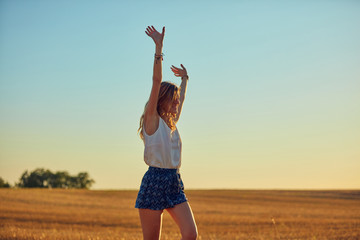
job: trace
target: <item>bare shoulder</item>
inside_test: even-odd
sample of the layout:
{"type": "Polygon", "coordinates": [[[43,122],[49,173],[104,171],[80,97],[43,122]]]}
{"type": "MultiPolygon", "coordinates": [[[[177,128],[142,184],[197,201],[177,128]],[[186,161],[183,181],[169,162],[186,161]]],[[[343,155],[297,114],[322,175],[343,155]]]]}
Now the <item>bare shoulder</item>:
{"type": "Polygon", "coordinates": [[[157,113],[155,114],[145,114],[144,119],[144,129],[147,135],[151,135],[155,133],[157,130],[159,126],[159,123],[160,117],[157,113]]]}

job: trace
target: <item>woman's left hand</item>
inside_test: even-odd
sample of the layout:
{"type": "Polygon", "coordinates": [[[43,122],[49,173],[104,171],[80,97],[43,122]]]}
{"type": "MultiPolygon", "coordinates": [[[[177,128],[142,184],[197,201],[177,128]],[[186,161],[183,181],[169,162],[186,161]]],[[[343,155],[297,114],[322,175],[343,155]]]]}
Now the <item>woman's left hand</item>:
{"type": "Polygon", "coordinates": [[[161,46],[162,48],[163,42],[165,31],[165,27],[163,27],[161,35],[153,26],[148,26],[145,32],[148,36],[152,38],[154,42],[157,46],[161,46]]]}
{"type": "Polygon", "coordinates": [[[175,76],[183,78],[184,77],[188,78],[187,71],[185,67],[181,64],[182,69],[176,67],[172,65],[171,69],[173,72],[175,76]]]}

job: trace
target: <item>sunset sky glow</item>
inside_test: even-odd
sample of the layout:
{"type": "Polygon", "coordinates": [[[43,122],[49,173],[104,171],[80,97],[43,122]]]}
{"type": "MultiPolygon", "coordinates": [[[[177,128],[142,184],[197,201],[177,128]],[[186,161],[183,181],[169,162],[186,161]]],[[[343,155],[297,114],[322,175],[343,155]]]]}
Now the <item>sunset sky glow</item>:
{"type": "Polygon", "coordinates": [[[146,26],[151,25],[160,30],[165,25],[163,80],[180,84],[180,80],[171,73],[170,66],[183,64],[187,68],[190,79],[183,111],[178,127],[183,143],[183,149],[181,173],[186,189],[212,188],[265,189],[354,189],[360,186],[360,1],[167,1],[67,1],[18,1],[2,0],[0,4],[0,176],[13,184],[26,169],[31,170],[41,167],[54,171],[67,170],[71,175],[86,170],[96,182],[92,189],[137,189],[147,167],[143,160],[143,144],[137,133],[140,117],[151,90],[153,60],[155,48],[153,42],[145,33],[146,26]]]}

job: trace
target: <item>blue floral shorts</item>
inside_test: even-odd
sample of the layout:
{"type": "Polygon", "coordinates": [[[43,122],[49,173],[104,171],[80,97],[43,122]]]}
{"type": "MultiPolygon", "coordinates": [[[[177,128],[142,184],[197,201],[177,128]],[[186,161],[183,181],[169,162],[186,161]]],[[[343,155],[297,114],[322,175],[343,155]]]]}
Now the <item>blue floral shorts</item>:
{"type": "Polygon", "coordinates": [[[184,191],[184,186],[179,173],[178,174],[177,169],[169,169],[152,167],[150,166],[148,170],[143,177],[136,201],[135,208],[148,209],[157,210],[161,210],[174,207],[176,205],[187,201],[184,191]]]}

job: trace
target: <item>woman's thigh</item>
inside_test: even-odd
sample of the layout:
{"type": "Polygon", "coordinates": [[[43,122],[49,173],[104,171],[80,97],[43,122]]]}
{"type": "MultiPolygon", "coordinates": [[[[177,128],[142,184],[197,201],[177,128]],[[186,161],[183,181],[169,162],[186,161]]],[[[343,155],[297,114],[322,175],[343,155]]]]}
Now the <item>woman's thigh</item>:
{"type": "Polygon", "coordinates": [[[140,209],[139,209],[139,214],[141,222],[144,240],[155,240],[160,239],[162,220],[162,216],[163,210],[140,209]]]}
{"type": "Polygon", "coordinates": [[[179,227],[182,235],[185,236],[195,236],[195,239],[197,234],[197,229],[194,217],[190,206],[188,202],[187,201],[180,204],[174,206],[176,207],[166,209],[172,217],[179,227]]]}

